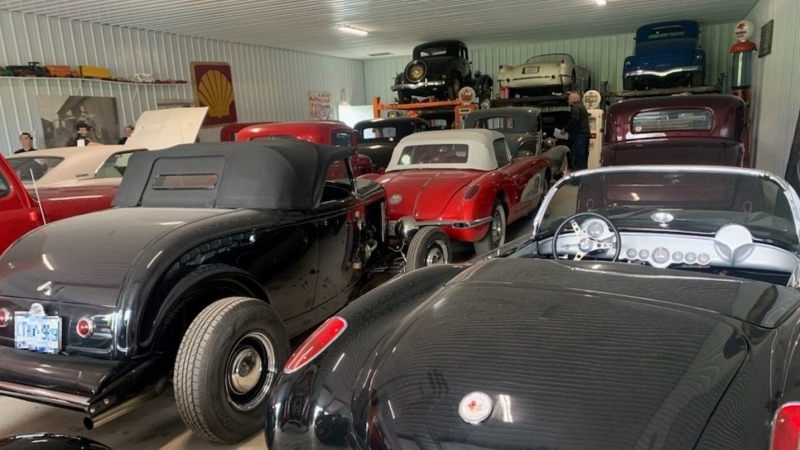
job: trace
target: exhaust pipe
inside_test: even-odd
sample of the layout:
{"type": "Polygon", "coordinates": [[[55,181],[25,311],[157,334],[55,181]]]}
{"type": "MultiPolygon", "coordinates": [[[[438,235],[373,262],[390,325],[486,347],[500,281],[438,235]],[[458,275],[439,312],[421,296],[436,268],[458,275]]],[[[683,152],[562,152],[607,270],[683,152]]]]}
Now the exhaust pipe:
{"type": "Polygon", "coordinates": [[[118,405],[112,406],[106,410],[96,415],[90,413],[97,407],[93,407],[89,409],[89,415],[83,419],[83,424],[87,430],[92,430],[111,421],[124,415],[156,397],[162,392],[166,384],[165,382],[159,382],[154,385],[149,387],[136,396],[118,405]]]}

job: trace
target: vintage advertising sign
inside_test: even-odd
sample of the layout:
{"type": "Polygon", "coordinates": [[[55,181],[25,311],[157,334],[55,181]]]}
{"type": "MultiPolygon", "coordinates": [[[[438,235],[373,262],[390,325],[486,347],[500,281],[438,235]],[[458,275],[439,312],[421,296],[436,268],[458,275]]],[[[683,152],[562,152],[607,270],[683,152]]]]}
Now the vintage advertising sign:
{"type": "Polygon", "coordinates": [[[331,92],[309,92],[308,94],[310,106],[310,116],[312,120],[334,120],[334,114],[331,105],[331,92]]]}
{"type": "Polygon", "coordinates": [[[233,123],[237,123],[237,116],[231,68],[229,63],[221,62],[191,62],[192,85],[194,89],[196,106],[208,106],[208,114],[204,125],[211,126],[233,123]]]}

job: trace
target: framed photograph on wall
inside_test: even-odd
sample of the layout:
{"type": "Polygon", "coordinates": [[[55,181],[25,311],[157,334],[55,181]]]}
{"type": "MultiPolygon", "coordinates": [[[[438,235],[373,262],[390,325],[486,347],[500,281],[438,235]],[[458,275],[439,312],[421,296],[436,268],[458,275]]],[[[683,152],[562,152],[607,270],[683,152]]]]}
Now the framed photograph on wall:
{"type": "Polygon", "coordinates": [[[203,126],[214,126],[237,122],[237,115],[231,67],[228,62],[191,62],[190,69],[195,98],[195,106],[207,106],[209,110],[203,126]]]}
{"type": "Polygon", "coordinates": [[[773,37],[774,27],[774,19],[768,22],[762,26],[761,31],[759,45],[759,58],[769,55],[771,53],[773,37]]]}
{"type": "Polygon", "coordinates": [[[120,137],[120,127],[116,99],[112,97],[58,96],[39,95],[37,99],[40,116],[44,132],[45,148],[52,148],[65,147],[76,133],[78,123],[84,123],[90,127],[89,139],[93,142],[103,144],[117,144],[120,137]]]}

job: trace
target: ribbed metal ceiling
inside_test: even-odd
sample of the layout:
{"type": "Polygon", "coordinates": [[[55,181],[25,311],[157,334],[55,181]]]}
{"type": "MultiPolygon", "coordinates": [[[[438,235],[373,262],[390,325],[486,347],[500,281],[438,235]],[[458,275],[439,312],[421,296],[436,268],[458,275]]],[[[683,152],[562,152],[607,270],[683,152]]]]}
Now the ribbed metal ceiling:
{"type": "Polygon", "coordinates": [[[594,0],[0,0],[0,9],[128,27],[362,59],[376,53],[408,54],[414,45],[427,40],[450,38],[462,39],[474,48],[598,36],[631,32],[638,26],[651,22],[686,18],[708,23],[734,22],[745,17],[757,0],[609,0],[606,6],[597,6],[594,0]],[[368,37],[360,37],[343,33],[336,28],[342,23],[371,31],[368,37]]]}

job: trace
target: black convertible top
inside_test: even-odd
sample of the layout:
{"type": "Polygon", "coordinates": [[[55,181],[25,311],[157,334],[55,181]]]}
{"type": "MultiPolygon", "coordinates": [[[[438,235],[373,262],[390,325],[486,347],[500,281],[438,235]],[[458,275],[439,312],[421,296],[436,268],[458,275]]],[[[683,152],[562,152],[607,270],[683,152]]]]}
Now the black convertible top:
{"type": "Polygon", "coordinates": [[[227,208],[281,209],[299,210],[315,208],[320,202],[330,164],[350,157],[356,151],[352,148],[326,146],[295,139],[283,138],[243,142],[201,143],[180,145],[164,150],[140,152],[132,155],[113,205],[123,207],[150,207],[227,208]]]}

